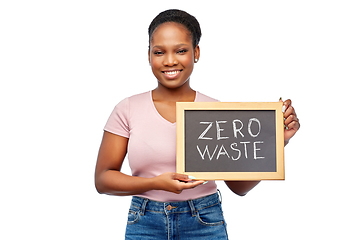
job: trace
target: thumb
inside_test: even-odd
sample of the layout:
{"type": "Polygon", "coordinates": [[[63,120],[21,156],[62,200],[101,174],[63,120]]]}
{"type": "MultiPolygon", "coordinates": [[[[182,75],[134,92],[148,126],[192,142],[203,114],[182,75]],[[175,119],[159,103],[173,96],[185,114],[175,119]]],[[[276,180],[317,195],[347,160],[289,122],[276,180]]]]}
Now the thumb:
{"type": "Polygon", "coordinates": [[[280,97],[279,102],[282,102],[283,103],[282,112],[285,113],[286,108],[286,104],[282,99],[282,97],[280,97]]]}
{"type": "Polygon", "coordinates": [[[175,173],[173,175],[173,179],[179,180],[182,181],[191,181],[195,179],[195,177],[189,176],[185,174],[175,173]]]}

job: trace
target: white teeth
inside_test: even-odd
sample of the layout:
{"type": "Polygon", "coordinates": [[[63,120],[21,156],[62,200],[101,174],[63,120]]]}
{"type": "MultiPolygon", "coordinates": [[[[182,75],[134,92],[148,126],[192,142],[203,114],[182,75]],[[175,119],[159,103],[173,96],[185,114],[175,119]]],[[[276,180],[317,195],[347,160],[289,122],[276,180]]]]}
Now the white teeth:
{"type": "Polygon", "coordinates": [[[179,73],[181,71],[170,71],[168,72],[164,72],[168,75],[174,75],[179,73]]]}

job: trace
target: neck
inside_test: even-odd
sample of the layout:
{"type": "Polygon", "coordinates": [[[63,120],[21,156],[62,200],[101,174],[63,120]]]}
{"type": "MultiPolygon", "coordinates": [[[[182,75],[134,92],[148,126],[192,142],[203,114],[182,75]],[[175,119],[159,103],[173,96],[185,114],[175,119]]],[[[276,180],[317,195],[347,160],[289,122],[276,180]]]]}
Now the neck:
{"type": "Polygon", "coordinates": [[[171,89],[165,87],[159,84],[157,88],[152,91],[153,95],[153,100],[158,101],[180,102],[194,101],[195,100],[196,92],[188,86],[183,86],[179,88],[171,89]]]}

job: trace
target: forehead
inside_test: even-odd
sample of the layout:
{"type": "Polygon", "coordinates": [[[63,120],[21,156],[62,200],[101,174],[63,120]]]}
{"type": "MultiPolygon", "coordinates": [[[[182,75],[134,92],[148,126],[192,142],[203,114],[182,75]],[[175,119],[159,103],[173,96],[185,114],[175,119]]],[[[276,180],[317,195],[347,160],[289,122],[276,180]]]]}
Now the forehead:
{"type": "Polygon", "coordinates": [[[161,44],[159,45],[175,43],[178,44],[179,42],[191,44],[192,39],[191,38],[191,34],[187,28],[181,24],[179,23],[172,22],[168,22],[160,25],[156,28],[152,35],[151,41],[151,45],[156,45],[161,44]]]}

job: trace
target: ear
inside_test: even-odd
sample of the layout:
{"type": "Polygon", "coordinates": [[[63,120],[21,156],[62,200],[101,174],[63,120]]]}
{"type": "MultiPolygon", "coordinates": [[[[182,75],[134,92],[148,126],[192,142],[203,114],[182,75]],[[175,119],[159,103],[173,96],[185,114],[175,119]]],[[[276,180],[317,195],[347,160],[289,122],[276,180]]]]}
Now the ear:
{"type": "Polygon", "coordinates": [[[198,61],[200,57],[200,50],[199,45],[197,45],[194,50],[194,59],[198,59],[196,60],[198,61]]]}

